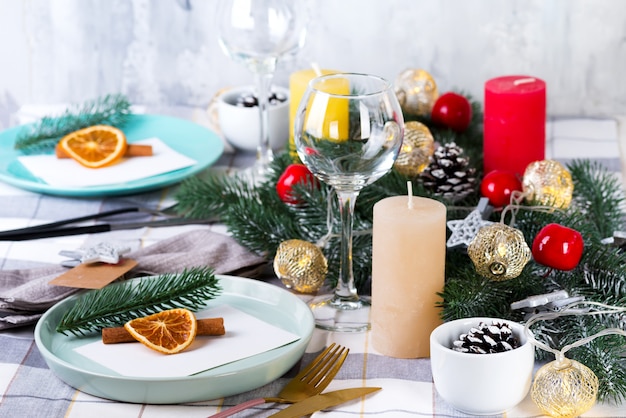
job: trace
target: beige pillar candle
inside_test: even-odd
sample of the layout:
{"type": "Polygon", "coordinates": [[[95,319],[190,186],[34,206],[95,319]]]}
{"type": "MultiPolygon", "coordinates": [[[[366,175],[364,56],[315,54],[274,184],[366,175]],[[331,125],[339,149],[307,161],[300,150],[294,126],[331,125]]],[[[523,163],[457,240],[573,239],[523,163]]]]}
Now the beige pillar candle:
{"type": "Polygon", "coordinates": [[[439,315],[441,310],[434,305],[441,299],[436,295],[443,290],[445,277],[446,231],[446,208],[442,203],[432,199],[412,196],[409,187],[409,196],[397,196],[384,199],[375,204],[373,211],[372,286],[371,337],[373,347],[383,355],[399,358],[412,358],[429,357],[429,335],[442,322],[439,315]]]}

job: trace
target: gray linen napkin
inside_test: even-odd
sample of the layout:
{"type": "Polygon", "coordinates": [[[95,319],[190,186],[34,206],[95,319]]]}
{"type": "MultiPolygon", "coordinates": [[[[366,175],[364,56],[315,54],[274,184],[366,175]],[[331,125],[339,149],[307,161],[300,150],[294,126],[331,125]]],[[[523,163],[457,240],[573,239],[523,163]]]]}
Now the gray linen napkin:
{"type": "MultiPolygon", "coordinates": [[[[201,266],[208,266],[213,268],[216,274],[234,274],[254,278],[266,262],[264,258],[252,253],[228,236],[207,230],[195,230],[168,239],[131,253],[127,257],[137,260],[139,264],[125,276],[130,277],[180,272],[186,268],[201,266]]],[[[46,267],[21,270],[0,271],[0,330],[34,323],[51,306],[79,290],[74,288],[50,285],[47,283],[67,270],[67,268],[55,265],[46,267]]]]}

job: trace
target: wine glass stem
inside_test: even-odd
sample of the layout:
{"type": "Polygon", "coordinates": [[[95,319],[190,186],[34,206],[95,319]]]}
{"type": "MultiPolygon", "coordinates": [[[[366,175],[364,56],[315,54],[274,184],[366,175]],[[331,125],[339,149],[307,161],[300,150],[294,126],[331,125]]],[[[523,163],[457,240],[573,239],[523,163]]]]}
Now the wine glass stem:
{"type": "Polygon", "coordinates": [[[358,297],[354,282],[352,258],[352,240],[353,218],[355,205],[359,192],[354,190],[348,191],[341,191],[337,190],[341,219],[341,233],[340,264],[339,280],[334,292],[334,298],[344,301],[358,301],[358,297]]]}
{"type": "Polygon", "coordinates": [[[271,86],[273,75],[273,73],[261,73],[255,72],[255,80],[257,87],[257,93],[260,121],[260,139],[257,148],[257,162],[260,166],[260,168],[263,172],[269,165],[269,164],[273,159],[273,153],[270,146],[269,123],[269,103],[268,98],[271,86]]]}

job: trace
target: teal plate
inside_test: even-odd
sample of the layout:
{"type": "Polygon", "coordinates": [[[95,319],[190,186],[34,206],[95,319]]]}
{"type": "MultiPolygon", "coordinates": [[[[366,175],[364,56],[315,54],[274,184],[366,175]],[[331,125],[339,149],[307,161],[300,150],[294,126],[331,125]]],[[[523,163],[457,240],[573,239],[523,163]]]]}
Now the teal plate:
{"type": "Polygon", "coordinates": [[[14,149],[16,137],[23,127],[21,126],[0,132],[0,180],[16,187],[31,191],[54,195],[77,197],[90,197],[131,194],[148,191],[172,185],[205,169],[217,161],[223,152],[224,146],[222,141],[217,134],[195,123],[182,119],[167,116],[153,115],[131,115],[127,123],[122,127],[129,143],[151,137],[158,137],[171,148],[197,161],[193,166],[170,172],[124,183],[89,187],[58,187],[49,185],[31,174],[17,159],[22,154],[14,149]]]}
{"type": "Polygon", "coordinates": [[[171,378],[144,378],[122,376],[89,359],[74,352],[74,348],[96,341],[101,335],[83,337],[67,336],[56,332],[56,327],[65,312],[73,306],[78,296],[72,296],[55,305],[42,316],[35,328],[35,342],[48,366],[62,381],[79,390],[95,396],[122,402],[156,404],[171,404],[211,400],[245,392],[262,386],[282,376],[301,358],[311,338],[314,327],[314,319],[308,306],[295,295],[277,286],[255,280],[230,276],[217,275],[223,290],[219,296],[210,302],[208,308],[226,304],[299,336],[298,340],[290,344],[190,376],[171,378]]]}

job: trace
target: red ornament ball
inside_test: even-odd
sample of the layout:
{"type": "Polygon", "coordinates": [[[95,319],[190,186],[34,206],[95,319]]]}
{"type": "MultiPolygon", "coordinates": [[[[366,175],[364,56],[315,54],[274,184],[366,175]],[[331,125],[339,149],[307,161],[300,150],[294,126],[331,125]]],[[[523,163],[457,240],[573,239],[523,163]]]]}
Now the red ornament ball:
{"type": "Polygon", "coordinates": [[[514,172],[510,172],[505,170],[494,170],[485,175],[481,183],[481,195],[488,198],[491,205],[495,207],[502,207],[508,205],[510,202],[510,197],[513,191],[522,191],[523,187],[521,181],[514,172]]]}
{"type": "Polygon", "coordinates": [[[584,245],[582,236],[578,231],[561,225],[556,223],[551,223],[542,228],[533,240],[532,251],[533,258],[537,263],[560,270],[567,271],[574,269],[578,264],[582,256],[584,245]]]}
{"type": "Polygon", "coordinates": [[[434,104],[431,113],[431,120],[438,125],[447,127],[459,133],[463,132],[469,127],[472,116],[472,108],[470,103],[466,97],[456,93],[448,92],[439,97],[434,104]]]}
{"type": "Polygon", "coordinates": [[[285,170],[279,178],[276,184],[276,191],[279,197],[283,202],[291,204],[297,204],[301,203],[299,199],[294,196],[293,186],[297,184],[302,185],[309,185],[312,187],[319,187],[319,182],[305,165],[301,164],[290,164],[285,170]]]}

